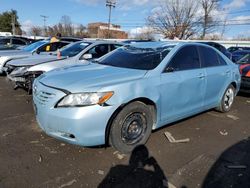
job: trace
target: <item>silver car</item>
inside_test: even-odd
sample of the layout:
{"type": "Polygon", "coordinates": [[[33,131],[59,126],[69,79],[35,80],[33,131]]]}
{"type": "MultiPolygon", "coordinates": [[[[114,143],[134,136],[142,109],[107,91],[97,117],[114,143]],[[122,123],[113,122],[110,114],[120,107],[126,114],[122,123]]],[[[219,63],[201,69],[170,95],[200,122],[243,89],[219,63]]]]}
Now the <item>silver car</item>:
{"type": "Polygon", "coordinates": [[[33,80],[45,72],[47,72],[54,69],[63,67],[68,66],[83,64],[83,63],[87,65],[89,60],[97,59],[119,47],[120,47],[124,44],[110,41],[82,41],[80,42],[76,42],[62,49],[59,54],[49,55],[45,56],[45,55],[35,58],[35,56],[31,57],[21,60],[16,60],[10,61],[7,65],[8,69],[11,69],[12,71],[8,76],[9,79],[16,82],[16,87],[20,87],[26,89],[30,92],[32,89],[32,84],[33,80]]]}
{"type": "Polygon", "coordinates": [[[8,62],[15,59],[20,59],[28,57],[33,55],[34,54],[38,54],[40,53],[56,51],[56,50],[61,48],[66,45],[70,43],[66,41],[60,41],[51,43],[49,40],[42,40],[44,41],[39,41],[34,43],[27,46],[21,50],[17,50],[1,51],[0,54],[0,74],[2,74],[4,72],[5,66],[7,63],[8,62]]]}

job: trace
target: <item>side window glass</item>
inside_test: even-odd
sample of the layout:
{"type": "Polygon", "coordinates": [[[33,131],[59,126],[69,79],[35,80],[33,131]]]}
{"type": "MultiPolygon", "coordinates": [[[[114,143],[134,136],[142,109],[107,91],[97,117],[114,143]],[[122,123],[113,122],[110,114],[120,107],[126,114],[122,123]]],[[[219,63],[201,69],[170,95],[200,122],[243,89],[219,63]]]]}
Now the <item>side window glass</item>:
{"type": "Polygon", "coordinates": [[[5,44],[10,44],[10,39],[0,39],[0,44],[7,45],[5,44]]]}
{"type": "Polygon", "coordinates": [[[58,42],[56,50],[61,48],[67,45],[68,44],[70,43],[64,42],[58,42]]]}
{"type": "Polygon", "coordinates": [[[112,51],[122,46],[123,45],[115,44],[111,44],[111,51],[112,51]]]}
{"type": "Polygon", "coordinates": [[[207,47],[202,47],[204,46],[200,47],[202,56],[203,58],[203,67],[210,67],[219,66],[220,64],[220,62],[217,57],[217,53],[214,50],[207,47]]]}
{"type": "Polygon", "coordinates": [[[37,49],[39,50],[36,51],[41,52],[46,52],[50,51],[51,47],[51,44],[46,44],[44,45],[37,49]]]}
{"type": "Polygon", "coordinates": [[[24,41],[16,39],[13,39],[12,43],[14,44],[21,45],[25,45],[26,43],[24,41]]]}
{"type": "Polygon", "coordinates": [[[217,54],[219,61],[220,65],[227,65],[226,61],[220,56],[222,55],[217,54]]]}
{"type": "Polygon", "coordinates": [[[92,58],[98,58],[108,53],[109,52],[109,48],[108,44],[100,44],[102,45],[98,45],[90,49],[90,50],[85,53],[86,54],[92,54],[92,58]]]}
{"type": "Polygon", "coordinates": [[[195,46],[186,46],[182,48],[177,52],[177,53],[172,59],[168,66],[169,67],[173,69],[175,71],[187,70],[200,68],[200,63],[199,56],[197,50],[195,46]]]}
{"type": "Polygon", "coordinates": [[[53,42],[55,43],[51,43],[50,48],[51,49],[45,51],[49,51],[53,51],[51,52],[58,50],[56,49],[61,48],[59,46],[59,42],[53,42]]]}

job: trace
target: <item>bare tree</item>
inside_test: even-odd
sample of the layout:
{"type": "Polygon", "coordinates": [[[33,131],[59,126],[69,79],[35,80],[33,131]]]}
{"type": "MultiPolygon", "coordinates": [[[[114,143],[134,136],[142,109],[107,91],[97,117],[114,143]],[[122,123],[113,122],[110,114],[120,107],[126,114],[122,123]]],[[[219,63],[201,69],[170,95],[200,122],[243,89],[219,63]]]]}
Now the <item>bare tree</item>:
{"type": "Polygon", "coordinates": [[[34,27],[31,27],[30,31],[33,36],[40,36],[42,34],[43,30],[41,27],[37,26],[32,26],[34,27]]]}
{"type": "Polygon", "coordinates": [[[89,37],[87,30],[87,28],[81,24],[78,26],[78,31],[74,34],[78,37],[83,38],[89,37]]]}
{"type": "Polygon", "coordinates": [[[46,36],[55,36],[56,33],[55,32],[53,27],[49,26],[46,28],[46,36]]]}
{"type": "Polygon", "coordinates": [[[195,0],[164,0],[161,5],[159,9],[152,14],[154,15],[149,16],[148,19],[148,23],[150,27],[154,28],[154,30],[162,34],[167,38],[173,39],[176,38],[182,39],[186,39],[192,36],[198,32],[199,24],[196,23],[199,21],[196,16],[199,5],[199,2],[195,0]]]}
{"type": "Polygon", "coordinates": [[[134,39],[145,40],[153,40],[155,39],[154,34],[154,32],[152,28],[150,28],[144,27],[146,28],[142,28],[142,30],[138,33],[136,33],[133,37],[134,39]]]}
{"type": "Polygon", "coordinates": [[[218,10],[220,0],[200,0],[200,2],[202,9],[202,13],[201,20],[202,28],[201,39],[204,39],[207,33],[214,31],[214,30],[218,25],[218,21],[214,15],[213,16],[214,11],[218,10]]]}
{"type": "Polygon", "coordinates": [[[63,27],[63,31],[64,30],[62,34],[66,36],[72,36],[74,33],[74,28],[70,17],[66,15],[62,16],[60,23],[61,23],[63,27]]]}

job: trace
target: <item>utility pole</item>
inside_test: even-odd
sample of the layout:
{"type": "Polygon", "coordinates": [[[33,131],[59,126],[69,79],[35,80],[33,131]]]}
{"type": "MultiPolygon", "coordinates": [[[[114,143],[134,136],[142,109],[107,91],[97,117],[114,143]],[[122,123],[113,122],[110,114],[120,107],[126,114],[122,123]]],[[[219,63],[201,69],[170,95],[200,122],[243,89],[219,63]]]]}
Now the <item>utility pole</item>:
{"type": "Polygon", "coordinates": [[[12,14],[12,25],[11,23],[12,27],[12,33],[14,36],[16,32],[15,31],[16,27],[15,29],[16,25],[15,21],[16,19],[16,15],[14,14],[12,14]]]}
{"type": "Polygon", "coordinates": [[[109,14],[108,29],[108,38],[110,38],[110,33],[111,19],[111,14],[112,8],[115,8],[116,4],[116,0],[106,0],[106,7],[109,7],[109,14]]]}
{"type": "Polygon", "coordinates": [[[43,18],[44,26],[44,35],[46,35],[46,24],[47,18],[48,18],[50,17],[43,15],[39,15],[43,18]]]}

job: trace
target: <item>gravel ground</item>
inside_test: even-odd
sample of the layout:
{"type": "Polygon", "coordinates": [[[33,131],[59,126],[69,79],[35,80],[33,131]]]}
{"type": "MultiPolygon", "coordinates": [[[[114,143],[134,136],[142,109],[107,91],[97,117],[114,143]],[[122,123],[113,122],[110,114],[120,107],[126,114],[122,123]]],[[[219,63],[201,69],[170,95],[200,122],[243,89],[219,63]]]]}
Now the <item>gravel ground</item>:
{"type": "Polygon", "coordinates": [[[188,187],[192,188],[201,187],[250,187],[250,139],[248,139],[250,134],[250,96],[241,94],[237,97],[232,109],[229,113],[223,114],[212,110],[170,125],[168,125],[161,129],[153,132],[145,148],[142,148],[140,158],[145,163],[140,167],[134,168],[135,162],[134,161],[135,152],[131,155],[124,155],[116,151],[110,147],[106,147],[85,148],[67,144],[45,135],[37,125],[34,114],[32,104],[32,97],[27,95],[24,91],[20,90],[14,91],[12,85],[7,81],[5,77],[0,77],[0,167],[0,187],[6,188],[25,187],[57,187],[61,188],[68,187],[111,187],[119,184],[120,187],[129,187],[136,185],[146,187],[152,187],[160,185],[159,182],[170,187],[188,187]],[[190,141],[183,143],[170,143],[164,134],[166,131],[170,132],[175,139],[182,139],[189,138],[190,141]],[[118,183],[123,181],[123,185],[118,183]]]}

